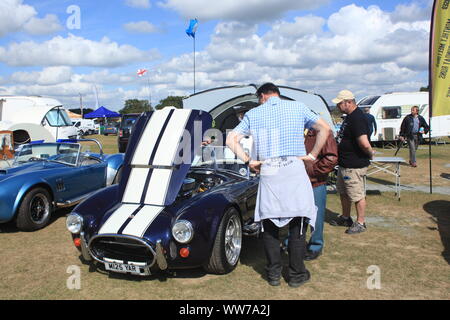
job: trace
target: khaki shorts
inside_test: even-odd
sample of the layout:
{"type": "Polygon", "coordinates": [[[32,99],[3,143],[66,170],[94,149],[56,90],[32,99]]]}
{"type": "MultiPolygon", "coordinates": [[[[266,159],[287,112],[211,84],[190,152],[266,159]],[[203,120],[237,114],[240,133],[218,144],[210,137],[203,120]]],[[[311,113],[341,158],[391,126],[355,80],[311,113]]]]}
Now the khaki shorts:
{"type": "Polygon", "coordinates": [[[368,167],[362,168],[347,168],[339,167],[337,177],[336,187],[339,194],[345,195],[349,198],[351,202],[358,202],[365,198],[365,187],[364,183],[367,172],[368,167]]]}

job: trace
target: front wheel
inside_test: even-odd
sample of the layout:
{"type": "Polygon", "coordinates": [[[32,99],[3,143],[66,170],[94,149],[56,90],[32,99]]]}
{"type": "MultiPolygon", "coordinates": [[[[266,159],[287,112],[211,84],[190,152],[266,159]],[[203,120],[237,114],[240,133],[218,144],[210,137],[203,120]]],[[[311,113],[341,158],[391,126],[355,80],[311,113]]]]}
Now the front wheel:
{"type": "Polygon", "coordinates": [[[34,231],[42,228],[46,226],[49,222],[51,217],[52,207],[51,198],[49,193],[46,189],[42,188],[35,188],[28,192],[23,199],[18,211],[16,222],[16,226],[23,231],[34,231]]]}
{"type": "Polygon", "coordinates": [[[211,256],[208,262],[204,267],[207,272],[217,274],[225,274],[234,270],[238,263],[240,256],[242,245],[242,224],[240,216],[236,209],[230,208],[225,213],[219,226],[216,236],[211,256]]]}

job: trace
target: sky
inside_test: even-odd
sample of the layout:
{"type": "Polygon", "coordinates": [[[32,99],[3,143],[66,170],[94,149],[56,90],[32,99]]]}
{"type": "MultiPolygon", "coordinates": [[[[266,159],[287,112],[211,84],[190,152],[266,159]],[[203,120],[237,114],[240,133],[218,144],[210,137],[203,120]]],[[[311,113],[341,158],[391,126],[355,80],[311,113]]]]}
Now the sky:
{"type": "Polygon", "coordinates": [[[199,22],[195,40],[195,92],[223,86],[257,84],[271,82],[310,91],[322,95],[328,103],[344,88],[353,91],[357,98],[389,92],[416,91],[428,85],[428,53],[432,0],[244,0],[224,0],[217,2],[203,0],[0,0],[0,95],[38,95],[56,98],[68,108],[79,108],[81,96],[84,108],[95,108],[97,104],[116,111],[122,109],[126,99],[140,99],[151,100],[153,106],[169,95],[189,96],[194,93],[194,40],[185,34],[190,19],[197,18],[199,22]],[[142,77],[137,76],[137,69],[147,69],[148,73],[142,77]]]}

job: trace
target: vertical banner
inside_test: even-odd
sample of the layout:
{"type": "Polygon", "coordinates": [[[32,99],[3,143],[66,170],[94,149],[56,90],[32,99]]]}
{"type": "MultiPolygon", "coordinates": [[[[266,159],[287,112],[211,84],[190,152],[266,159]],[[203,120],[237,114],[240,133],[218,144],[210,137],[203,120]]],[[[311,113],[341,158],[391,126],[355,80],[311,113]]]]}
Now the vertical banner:
{"type": "Polygon", "coordinates": [[[450,0],[435,0],[433,8],[430,39],[430,117],[436,117],[450,115],[450,0]]]}

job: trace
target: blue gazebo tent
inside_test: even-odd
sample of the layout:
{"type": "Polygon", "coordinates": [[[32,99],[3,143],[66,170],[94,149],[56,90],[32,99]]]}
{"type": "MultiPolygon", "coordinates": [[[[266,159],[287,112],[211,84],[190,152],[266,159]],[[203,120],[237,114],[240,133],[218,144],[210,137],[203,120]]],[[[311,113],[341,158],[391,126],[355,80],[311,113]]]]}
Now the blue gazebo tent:
{"type": "Polygon", "coordinates": [[[102,106],[103,107],[101,107],[94,111],[85,115],[84,114],[84,118],[90,119],[95,118],[116,118],[121,116],[119,113],[112,111],[102,106]]]}

